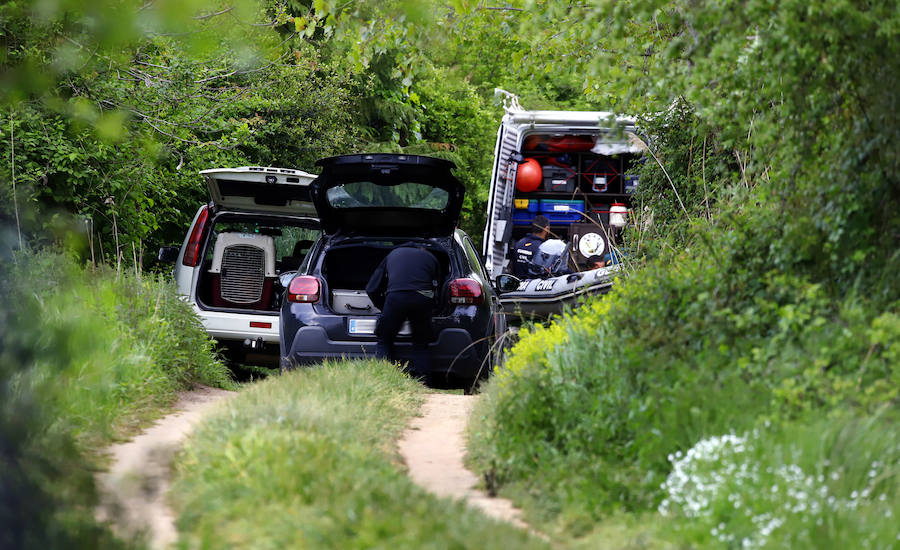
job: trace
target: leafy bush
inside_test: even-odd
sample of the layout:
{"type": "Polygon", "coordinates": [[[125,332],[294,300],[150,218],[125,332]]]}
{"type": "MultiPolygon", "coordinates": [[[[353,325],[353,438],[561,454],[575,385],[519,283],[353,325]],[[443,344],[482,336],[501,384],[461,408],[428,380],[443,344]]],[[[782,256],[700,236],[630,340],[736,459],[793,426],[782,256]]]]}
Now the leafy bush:
{"type": "Polygon", "coordinates": [[[33,355],[18,383],[54,395],[53,404],[62,421],[70,423],[76,434],[91,437],[112,435],[108,431],[122,414],[138,412],[143,407],[170,404],[176,392],[198,382],[228,388],[232,382],[226,368],[214,358],[211,343],[189,305],[177,297],[172,284],[161,277],[116,276],[115,272],[103,266],[91,271],[77,266],[64,256],[52,253],[19,254],[8,274],[9,285],[5,292],[10,304],[15,304],[14,319],[6,341],[32,351],[33,355]]]}
{"type": "Polygon", "coordinates": [[[0,547],[117,547],[109,533],[96,525],[92,511],[95,501],[90,453],[174,399],[176,392],[197,382],[228,387],[232,385],[226,368],[212,356],[210,344],[188,304],[177,298],[170,283],[151,278],[117,276],[110,269],[85,270],[63,255],[47,251],[5,257],[0,271],[0,383],[0,439],[3,443],[0,455],[0,547]]]}
{"type": "Polygon", "coordinates": [[[672,467],[666,456],[689,448],[705,437],[748,430],[767,420],[773,422],[844,414],[851,409],[869,415],[885,404],[897,404],[900,366],[896,359],[897,325],[896,304],[884,311],[864,297],[850,293],[842,299],[827,294],[828,288],[798,274],[790,275],[766,268],[769,246],[761,237],[760,212],[736,212],[720,216],[721,227],[700,223],[686,233],[688,243],[696,243],[693,251],[660,250],[658,256],[617,283],[611,293],[544,327],[525,333],[487,388],[472,429],[473,459],[500,485],[509,485],[514,493],[529,485],[533,512],[544,519],[568,522],[575,533],[617,509],[641,513],[655,509],[663,496],[659,488],[672,467]]]}
{"type": "MultiPolygon", "coordinates": [[[[665,112],[650,124],[652,150],[673,180],[650,160],[645,164],[636,201],[642,224],[629,233],[635,266],[603,301],[560,320],[553,340],[540,331],[525,335],[488,389],[472,434],[478,464],[512,492],[533,483],[529,496],[534,513],[585,530],[617,509],[650,515],[665,496],[660,488],[673,467],[666,457],[723,434],[749,432],[768,422],[778,429],[797,426],[795,435],[825,419],[837,421],[847,414],[864,419],[898,404],[897,317],[900,300],[900,256],[896,252],[900,231],[896,108],[891,82],[898,82],[896,9],[889,2],[855,3],[752,2],[650,3],[625,2],[543,7],[541,13],[587,24],[571,32],[595,45],[591,74],[602,83],[609,77],[617,87],[597,86],[592,93],[602,95],[615,88],[637,112],[665,112]]],[[[827,546],[854,540],[866,516],[838,521],[817,541],[827,546]]],[[[876,449],[880,433],[889,441],[897,419],[887,416],[873,426],[866,448],[876,449]]],[[[757,447],[774,469],[783,447],[757,447]]],[[[713,538],[691,540],[701,546],[724,544],[713,538]]],[[[776,517],[776,503],[758,500],[763,508],[776,517]]],[[[896,488],[890,488],[885,499],[896,499],[896,488]]],[[[573,53],[584,43],[571,39],[573,53]]],[[[752,521],[740,529],[764,527],[752,521]]]]}
{"type": "Polygon", "coordinates": [[[667,235],[669,243],[676,246],[672,231],[683,236],[691,225],[691,219],[708,218],[716,211],[720,196],[725,194],[736,167],[733,156],[721,148],[714,133],[683,98],[678,98],[662,114],[640,117],[639,128],[655,155],[645,154],[642,158],[640,184],[634,192],[632,203],[637,206],[637,214],[647,216],[640,208],[645,205],[652,211],[652,224],[644,223],[653,236],[667,235]]]}

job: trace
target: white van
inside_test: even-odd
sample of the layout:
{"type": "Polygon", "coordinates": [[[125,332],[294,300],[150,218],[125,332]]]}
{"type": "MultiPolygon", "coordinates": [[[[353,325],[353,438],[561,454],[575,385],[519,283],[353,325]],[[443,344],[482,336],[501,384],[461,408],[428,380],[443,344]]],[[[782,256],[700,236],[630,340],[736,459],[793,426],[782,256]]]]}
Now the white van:
{"type": "Polygon", "coordinates": [[[500,124],[495,151],[483,244],[485,266],[493,280],[503,276],[501,288],[508,290],[500,296],[506,312],[529,315],[545,315],[561,311],[564,304],[572,303],[581,293],[608,291],[614,266],[591,270],[587,259],[598,256],[611,264],[616,263],[617,233],[627,223],[631,205],[631,195],[639,184],[638,170],[646,145],[637,137],[634,119],[597,111],[529,111],[521,107],[517,96],[498,88],[495,93],[502,96],[505,113],[500,124]],[[550,219],[550,238],[566,242],[569,256],[569,274],[537,280],[511,280],[514,243],[533,230],[532,223],[538,214],[550,219]]]}

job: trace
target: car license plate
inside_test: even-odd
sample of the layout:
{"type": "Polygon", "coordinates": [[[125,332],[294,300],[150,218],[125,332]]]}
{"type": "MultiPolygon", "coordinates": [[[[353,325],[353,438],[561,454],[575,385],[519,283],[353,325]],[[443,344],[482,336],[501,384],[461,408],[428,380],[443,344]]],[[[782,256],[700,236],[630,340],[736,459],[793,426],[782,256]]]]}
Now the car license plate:
{"type": "MultiPolygon", "coordinates": [[[[348,321],[348,333],[352,335],[371,335],[375,334],[376,318],[350,318],[348,321]]],[[[403,323],[398,334],[401,335],[407,335],[411,334],[409,323],[408,321],[403,323]]]]}
{"type": "Polygon", "coordinates": [[[369,335],[374,334],[375,324],[376,326],[376,320],[371,318],[352,318],[348,320],[348,333],[354,335],[369,335]]]}

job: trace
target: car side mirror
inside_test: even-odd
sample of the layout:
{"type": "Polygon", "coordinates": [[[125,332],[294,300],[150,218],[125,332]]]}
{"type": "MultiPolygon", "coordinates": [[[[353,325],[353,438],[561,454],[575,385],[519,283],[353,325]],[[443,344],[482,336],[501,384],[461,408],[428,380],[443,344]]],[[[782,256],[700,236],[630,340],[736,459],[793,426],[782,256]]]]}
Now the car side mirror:
{"type": "Polygon", "coordinates": [[[514,276],[509,274],[501,274],[496,279],[496,287],[500,293],[514,291],[518,289],[521,283],[521,280],[514,276]]]}
{"type": "Polygon", "coordinates": [[[159,249],[158,258],[159,262],[169,263],[173,263],[177,261],[180,251],[180,247],[174,246],[164,246],[159,249]]]}

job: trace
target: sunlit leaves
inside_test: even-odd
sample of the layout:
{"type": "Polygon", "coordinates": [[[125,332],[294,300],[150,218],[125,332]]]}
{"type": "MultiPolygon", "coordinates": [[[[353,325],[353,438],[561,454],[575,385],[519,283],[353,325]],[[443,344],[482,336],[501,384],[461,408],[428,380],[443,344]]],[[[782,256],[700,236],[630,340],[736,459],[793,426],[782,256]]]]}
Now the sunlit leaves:
{"type": "MultiPolygon", "coordinates": [[[[255,2],[223,5],[213,2],[191,2],[181,14],[173,3],[127,4],[114,9],[71,2],[46,12],[47,21],[20,6],[0,5],[0,40],[6,40],[5,61],[0,67],[2,95],[0,175],[11,176],[13,161],[20,202],[35,202],[55,211],[61,208],[92,218],[100,247],[128,247],[150,237],[150,230],[181,231],[196,202],[204,200],[205,191],[195,171],[212,166],[257,164],[311,167],[316,158],[337,152],[354,140],[343,89],[336,89],[327,73],[314,74],[316,54],[301,43],[288,44],[266,21],[287,21],[284,13],[265,14],[255,2]],[[121,25],[132,30],[112,48],[88,31],[101,29],[113,15],[121,16],[121,25]]],[[[25,229],[40,230],[42,216],[36,215],[25,229]]],[[[155,238],[173,239],[163,233],[155,238]]]]}

